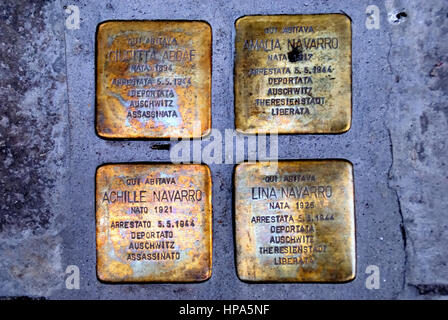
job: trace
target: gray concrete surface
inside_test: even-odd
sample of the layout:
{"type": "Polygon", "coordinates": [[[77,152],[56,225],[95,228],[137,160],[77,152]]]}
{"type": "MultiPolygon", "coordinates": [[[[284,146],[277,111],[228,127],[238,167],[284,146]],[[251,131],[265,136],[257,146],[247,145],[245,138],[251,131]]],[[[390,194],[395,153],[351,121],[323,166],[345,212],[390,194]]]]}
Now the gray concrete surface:
{"type": "Polygon", "coordinates": [[[70,299],[340,299],[444,299],[448,293],[447,160],[448,107],[446,102],[448,70],[446,35],[448,31],[448,4],[444,0],[421,1],[229,1],[57,1],[7,1],[0,4],[0,66],[2,74],[0,81],[0,194],[0,297],[21,296],[70,299]],[[98,23],[112,19],[197,19],[209,21],[213,30],[212,127],[222,131],[233,128],[233,47],[235,18],[250,14],[281,14],[333,13],[342,11],[349,15],[353,22],[353,123],[350,131],[340,135],[292,135],[279,137],[279,159],[345,158],[353,162],[355,173],[357,245],[357,279],[346,284],[250,284],[239,281],[235,273],[232,216],[232,164],[212,164],[214,249],[212,279],[198,284],[149,284],[115,285],[99,283],[95,273],[95,241],[94,176],[96,167],[104,162],[169,161],[169,150],[157,150],[157,144],[176,144],[169,141],[108,141],[98,138],[94,130],[95,68],[95,30],[98,23]],[[64,6],[75,4],[80,8],[80,29],[66,29],[64,6]],[[65,285],[67,265],[78,265],[81,275],[80,290],[68,290],[65,285]],[[379,266],[381,276],[380,289],[366,289],[366,268],[370,265],[379,266]],[[380,11],[380,28],[366,29],[366,6],[376,4],[380,11]]]}

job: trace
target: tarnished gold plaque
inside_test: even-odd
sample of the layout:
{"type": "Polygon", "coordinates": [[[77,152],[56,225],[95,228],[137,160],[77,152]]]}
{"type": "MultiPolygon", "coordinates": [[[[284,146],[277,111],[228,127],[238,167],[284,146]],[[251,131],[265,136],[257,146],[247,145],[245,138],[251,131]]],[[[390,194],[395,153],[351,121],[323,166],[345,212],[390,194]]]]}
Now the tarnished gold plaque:
{"type": "Polygon", "coordinates": [[[99,135],[105,138],[197,138],[208,134],[211,129],[211,29],[209,23],[198,21],[109,21],[99,25],[97,33],[97,65],[96,128],[99,135]]]}
{"type": "Polygon", "coordinates": [[[96,177],[96,226],[97,248],[97,275],[100,280],[110,282],[193,282],[206,280],[211,276],[212,260],[212,224],[211,179],[209,168],[205,165],[193,164],[176,165],[170,164],[109,164],[98,167],[96,177]]]}
{"type": "Polygon", "coordinates": [[[235,123],[237,131],[246,134],[266,133],[276,131],[281,134],[308,133],[341,133],[350,129],[351,122],[351,26],[349,17],[341,14],[323,14],[317,15],[244,16],[236,21],[236,37],[235,42],[236,50],[234,90],[235,94],[235,123]]]}
{"type": "Polygon", "coordinates": [[[351,163],[343,160],[318,160],[314,161],[280,161],[277,166],[269,166],[268,162],[239,164],[234,172],[235,193],[235,214],[237,271],[240,279],[244,281],[295,282],[344,282],[354,279],[356,271],[353,174],[351,163]]]}

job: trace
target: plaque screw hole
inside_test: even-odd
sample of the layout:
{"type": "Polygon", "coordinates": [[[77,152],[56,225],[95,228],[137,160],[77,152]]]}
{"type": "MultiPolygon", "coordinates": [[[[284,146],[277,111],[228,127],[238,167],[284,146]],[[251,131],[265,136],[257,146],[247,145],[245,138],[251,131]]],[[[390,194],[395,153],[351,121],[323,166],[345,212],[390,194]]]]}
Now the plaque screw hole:
{"type": "Polygon", "coordinates": [[[405,21],[407,21],[406,20],[408,16],[406,12],[401,10],[394,10],[394,11],[389,13],[389,19],[390,23],[395,24],[399,24],[405,21]]]}
{"type": "Polygon", "coordinates": [[[396,17],[399,21],[401,18],[406,18],[407,16],[406,12],[399,12],[396,16],[396,17]]]}

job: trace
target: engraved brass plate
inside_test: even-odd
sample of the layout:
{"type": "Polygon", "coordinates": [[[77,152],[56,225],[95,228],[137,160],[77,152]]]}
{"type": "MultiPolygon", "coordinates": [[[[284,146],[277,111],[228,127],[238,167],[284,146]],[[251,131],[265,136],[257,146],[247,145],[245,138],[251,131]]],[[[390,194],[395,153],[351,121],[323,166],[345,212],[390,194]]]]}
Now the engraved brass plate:
{"type": "Polygon", "coordinates": [[[196,21],[109,21],[99,25],[97,33],[97,69],[96,124],[97,133],[104,138],[197,138],[208,134],[211,126],[211,28],[206,22],[196,21]]]}
{"type": "Polygon", "coordinates": [[[351,123],[351,29],[349,17],[340,14],[314,15],[245,16],[236,21],[236,37],[235,41],[236,51],[234,92],[235,90],[235,120],[236,130],[245,134],[267,133],[276,131],[281,134],[308,133],[341,133],[349,130],[351,123]]]}
{"type": "Polygon", "coordinates": [[[212,225],[211,178],[209,169],[206,165],[140,164],[109,164],[98,167],[96,178],[96,226],[97,248],[97,275],[100,280],[108,282],[193,282],[206,280],[211,276],[212,260],[212,225]]]}
{"type": "Polygon", "coordinates": [[[317,161],[280,161],[277,166],[269,167],[267,162],[241,164],[236,167],[234,176],[235,188],[235,211],[237,270],[239,278],[244,281],[293,282],[344,282],[354,279],[356,271],[353,174],[351,163],[343,160],[321,160],[317,161]]]}

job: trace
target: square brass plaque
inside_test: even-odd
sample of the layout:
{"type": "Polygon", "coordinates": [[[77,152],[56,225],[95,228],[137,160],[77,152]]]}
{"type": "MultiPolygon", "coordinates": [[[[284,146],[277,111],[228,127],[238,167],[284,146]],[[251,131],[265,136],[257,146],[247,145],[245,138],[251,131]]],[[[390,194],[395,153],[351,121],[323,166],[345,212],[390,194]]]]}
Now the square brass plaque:
{"type": "Polygon", "coordinates": [[[100,280],[110,282],[193,282],[206,280],[211,276],[212,260],[212,225],[211,178],[208,166],[196,164],[175,165],[171,164],[108,164],[98,167],[96,175],[96,227],[97,249],[97,275],[100,280]]]}
{"type": "Polygon", "coordinates": [[[209,23],[198,21],[109,21],[99,25],[97,33],[97,59],[96,128],[99,135],[105,138],[197,138],[208,134],[211,126],[211,29],[209,23]]]}
{"type": "Polygon", "coordinates": [[[277,167],[271,167],[265,162],[251,164],[247,163],[236,166],[234,177],[235,189],[235,210],[237,273],[242,281],[295,282],[344,282],[354,279],[356,271],[353,174],[351,163],[343,160],[320,160],[318,161],[280,161],[277,167]]]}
{"type": "Polygon", "coordinates": [[[282,134],[313,133],[341,133],[350,129],[351,122],[351,22],[347,16],[340,14],[314,15],[245,16],[236,21],[236,37],[235,42],[236,50],[234,90],[235,94],[235,120],[236,130],[245,134],[267,133],[273,131],[282,134]]]}

